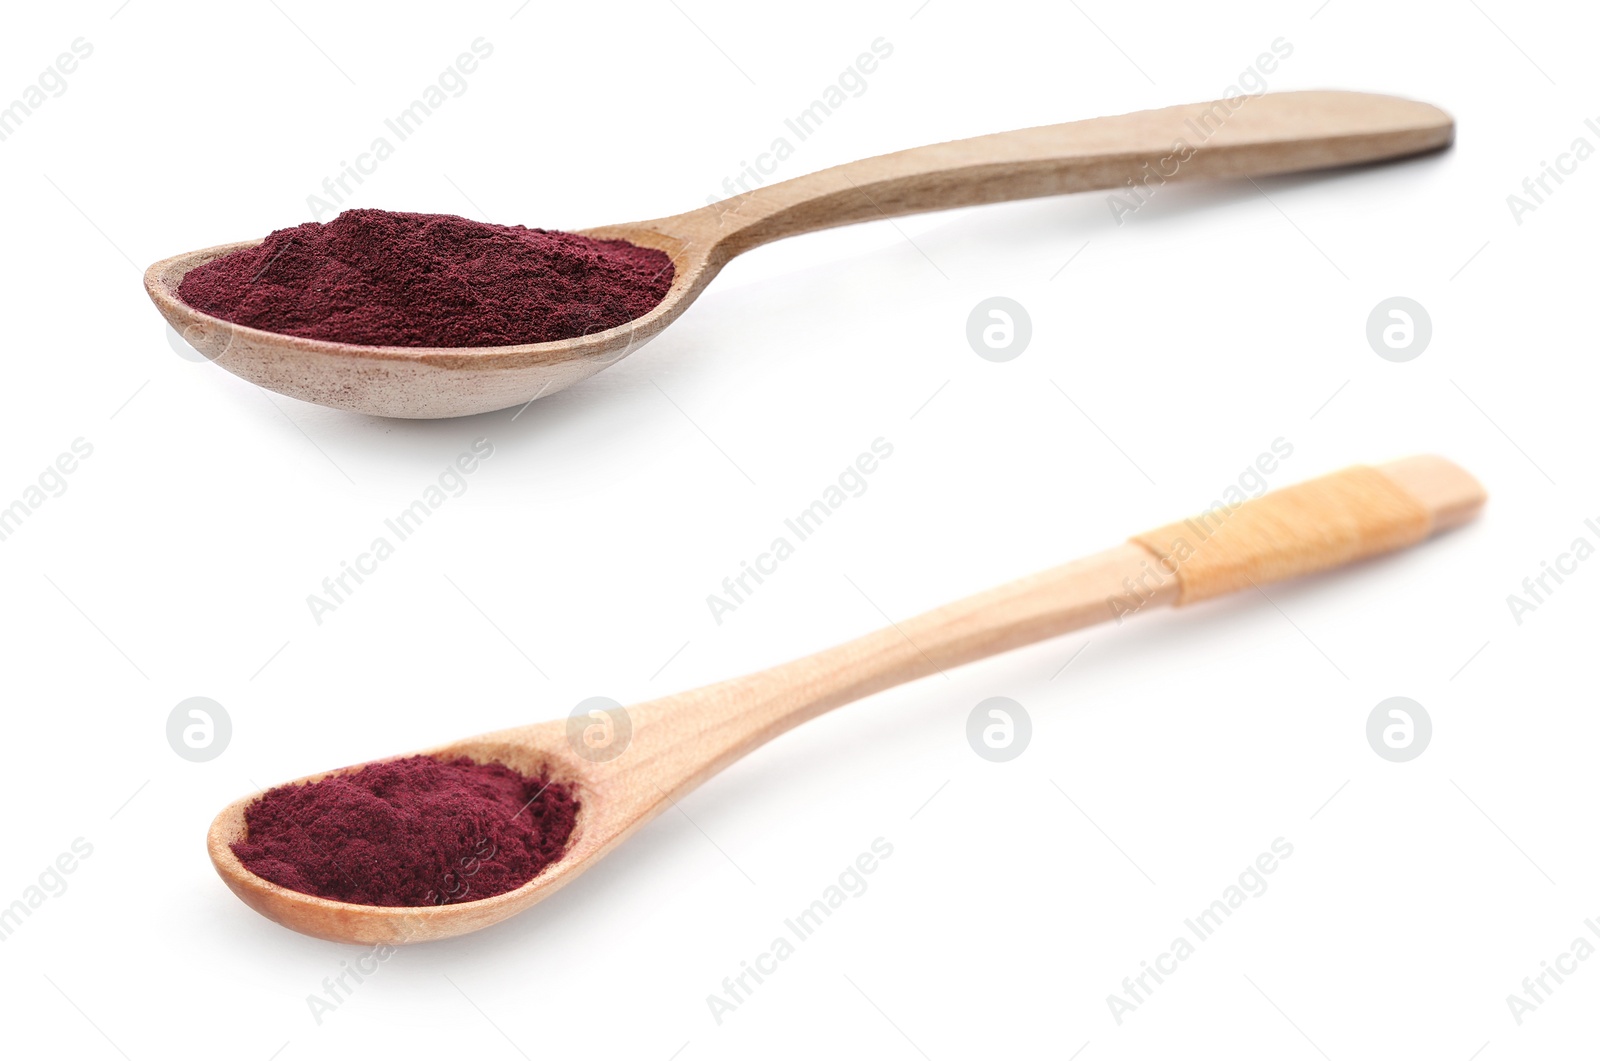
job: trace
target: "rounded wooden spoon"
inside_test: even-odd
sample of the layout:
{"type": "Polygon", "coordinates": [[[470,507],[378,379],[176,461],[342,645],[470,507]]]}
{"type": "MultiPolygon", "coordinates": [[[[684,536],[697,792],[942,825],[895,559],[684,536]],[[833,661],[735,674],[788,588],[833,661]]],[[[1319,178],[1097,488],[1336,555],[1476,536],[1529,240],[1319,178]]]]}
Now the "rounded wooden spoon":
{"type": "MultiPolygon", "coordinates": [[[[227,886],[256,911],[293,929],[329,940],[370,944],[438,940],[481,929],[522,911],[563,887],[689,790],[773,737],[833,708],[902,683],[1092,624],[1121,619],[1147,607],[1180,604],[1327,568],[1408,545],[1472,519],[1486,498],[1473,476],[1440,457],[1416,457],[1377,467],[1349,469],[1152,532],[1109,550],[977,595],[808,657],[751,675],[633,707],[610,721],[610,742],[597,750],[562,720],[505,730],[426,750],[421,754],[499,764],[574,785],[582,808],[566,854],[525,886],[493,897],[432,907],[376,907],[333,901],[290,890],[255,875],[234,855],[230,845],[246,836],[245,810],[257,797],[246,797],[226,807],[208,833],[209,855],[227,886]]],[[[300,779],[308,781],[358,768],[352,767],[300,779]]]]}
{"type": "Polygon", "coordinates": [[[666,218],[587,230],[584,236],[631,241],[669,254],[676,272],[665,299],[647,314],[621,326],[566,341],[486,348],[417,348],[364,346],[300,338],[230,324],[183,304],[176,292],[189,269],[261,241],[247,241],[190,252],[156,263],[144,275],[148,294],[173,328],[208,359],[261,386],[308,401],[382,416],[432,418],[474,414],[527,403],[576,383],[636,350],[680,315],[728,261],[741,252],[783,237],[850,223],[991,202],[1121,187],[1142,196],[1167,181],[1209,177],[1253,177],[1394,159],[1442,148],[1453,139],[1452,118],[1432,105],[1383,95],[1318,90],[1236,98],[996,134],[902,151],[768,185],[722,202],[666,218]]]}

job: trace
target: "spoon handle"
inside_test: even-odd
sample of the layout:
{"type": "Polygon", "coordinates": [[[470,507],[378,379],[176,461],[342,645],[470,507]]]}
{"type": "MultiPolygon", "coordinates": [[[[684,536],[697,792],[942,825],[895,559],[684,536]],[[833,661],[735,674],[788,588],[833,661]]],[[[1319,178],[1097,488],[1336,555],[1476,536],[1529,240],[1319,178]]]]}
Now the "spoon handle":
{"type": "Polygon", "coordinates": [[[1246,96],[994,134],[911,149],[846,164],[752,190],[694,211],[648,224],[678,238],[716,243],[725,260],[745,250],[787,236],[856,222],[972,205],[1098,189],[1118,189],[1108,208],[1120,220],[1171,181],[1207,177],[1254,177],[1399,158],[1442,148],[1453,139],[1453,119],[1429,104],[1384,95],[1327,90],[1246,96]]]}
{"type": "Polygon", "coordinates": [[[1185,604],[1347,564],[1416,543],[1473,519],[1487,497],[1472,475],[1443,458],[1422,455],[1377,467],[1358,467],[1299,484],[1149,532],[1104,552],[983,592],[788,664],[633,709],[651,745],[668,752],[653,764],[659,791],[686,790],[780,733],[829,710],[896,685],[1087,626],[1124,619],[1149,608],[1185,604]]]}

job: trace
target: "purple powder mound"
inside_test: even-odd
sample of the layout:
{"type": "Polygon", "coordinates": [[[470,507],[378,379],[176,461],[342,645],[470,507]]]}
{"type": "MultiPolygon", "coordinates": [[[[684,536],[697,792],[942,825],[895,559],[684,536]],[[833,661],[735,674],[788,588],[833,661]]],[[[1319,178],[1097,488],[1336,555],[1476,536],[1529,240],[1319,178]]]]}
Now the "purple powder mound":
{"type": "Polygon", "coordinates": [[[564,854],[580,807],[570,786],[526,777],[500,764],[481,765],[463,757],[449,762],[418,756],[368,765],[351,773],[269,790],[245,810],[247,838],[232,845],[233,852],[250,871],[285,888],[333,900],[376,906],[431,906],[482,899],[519,888],[564,854]]]}
{"type": "Polygon", "coordinates": [[[180,300],[203,312],[240,325],[294,336],[363,345],[452,348],[514,345],[564,340],[620,326],[649,312],[664,299],[675,273],[668,254],[620,240],[597,240],[571,233],[481,223],[455,216],[361,209],[345,211],[328,223],[308,223],[274,232],[258,246],[229,254],[188,271],[178,289],[180,300]]]}

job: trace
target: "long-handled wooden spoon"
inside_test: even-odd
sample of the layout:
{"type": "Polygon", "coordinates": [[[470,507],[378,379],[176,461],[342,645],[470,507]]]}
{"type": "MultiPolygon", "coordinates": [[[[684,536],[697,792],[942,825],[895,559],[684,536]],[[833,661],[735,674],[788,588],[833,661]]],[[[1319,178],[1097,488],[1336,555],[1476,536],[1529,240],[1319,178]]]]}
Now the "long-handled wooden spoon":
{"type": "Polygon", "coordinates": [[[1255,177],[1400,158],[1442,148],[1452,140],[1453,123],[1448,114],[1428,104],[1376,94],[1318,91],[1243,97],[1008,132],[900,151],[765,186],[726,201],[657,220],[592,229],[584,235],[629,241],[669,253],[676,272],[667,296],[652,311],[622,326],[566,341],[486,348],[414,348],[362,346],[294,337],[230,324],[183,304],[176,292],[189,269],[261,241],[245,241],[182,254],[157,263],[144,275],[148,294],[173,328],[208,359],[261,386],[308,401],[383,416],[430,418],[466,415],[520,405],[575,384],[634,351],[678,317],[728,261],[739,253],[783,237],[850,223],[970,205],[1125,186],[1143,196],[1166,181],[1210,177],[1255,177]]]}
{"type": "MultiPolygon", "coordinates": [[[[581,741],[571,741],[566,719],[461,740],[421,754],[502,763],[527,774],[573,784],[582,806],[566,855],[511,893],[451,905],[410,908],[354,905],[295,892],[254,875],[229,847],[246,835],[245,810],[256,797],[241,799],[220,812],[208,832],[209,854],[226,884],[253,909],[295,930],[331,940],[365,943],[397,943],[443,939],[487,927],[529,907],[570,882],[683,794],[773,737],[830,709],[920,677],[1106,620],[1122,618],[1145,607],[1180,604],[1335,566],[1414,543],[1474,518],[1486,496],[1473,476],[1441,457],[1415,457],[1374,468],[1353,468],[1145,534],[1109,550],[977,595],[808,657],[772,669],[626,709],[632,737],[612,759],[594,755],[581,741]]],[[[352,767],[300,779],[308,782],[352,767]]]]}

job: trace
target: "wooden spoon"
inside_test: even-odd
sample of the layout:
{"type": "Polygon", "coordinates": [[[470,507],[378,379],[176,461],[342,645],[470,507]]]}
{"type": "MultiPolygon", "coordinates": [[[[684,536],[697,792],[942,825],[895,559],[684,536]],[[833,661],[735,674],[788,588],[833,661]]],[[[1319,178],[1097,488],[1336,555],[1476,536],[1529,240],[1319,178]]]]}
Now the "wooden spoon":
{"type": "Polygon", "coordinates": [[[1166,181],[1208,177],[1255,177],[1400,158],[1445,147],[1453,138],[1453,119],[1433,105],[1382,95],[1321,91],[1243,97],[1002,133],[901,151],[765,186],[726,201],[658,220],[587,230],[585,236],[625,240],[669,253],[676,271],[668,294],[653,310],[626,325],[560,342],[479,348],[415,348],[365,346],[299,338],[231,324],[185,305],[176,294],[189,269],[261,241],[245,241],[182,254],[152,265],[144,276],[148,294],[173,328],[208,359],[264,387],[311,402],[383,416],[430,418],[467,415],[520,405],[570,386],[633,352],[677,318],[734,255],[782,237],[862,221],[985,203],[1115,187],[1146,194],[1166,181]]]}
{"type": "MultiPolygon", "coordinates": [[[[1159,532],[946,606],[852,641],[772,669],[626,709],[632,737],[624,745],[620,720],[607,758],[593,754],[564,719],[493,733],[426,750],[423,755],[503,763],[523,773],[573,784],[582,806],[566,855],[521,888],[494,897],[433,907],[375,907],[332,901],[287,889],[255,875],[239,861],[229,845],[246,837],[245,810],[257,797],[247,797],[228,806],[215,818],[208,835],[209,855],[226,884],[253,909],[292,929],[329,940],[369,944],[438,940],[481,929],[528,908],[567,884],[691,789],[772,738],[826,711],[904,682],[1139,610],[1186,601],[1197,594],[1201,558],[1220,560],[1210,568],[1232,582],[1208,593],[1316,571],[1399,547],[1471,520],[1486,498],[1473,476],[1440,457],[1416,457],[1373,468],[1353,469],[1248,501],[1217,520],[1218,510],[1175,527],[1182,534],[1206,520],[1213,528],[1195,556],[1164,581],[1151,581],[1165,549],[1143,545],[1159,532]],[[1367,499],[1375,483],[1381,487],[1381,506],[1367,499]]],[[[358,768],[351,767],[300,779],[309,781],[358,768]]]]}

